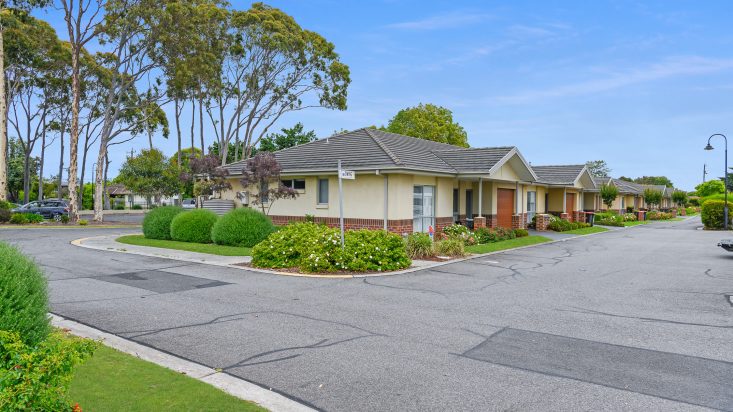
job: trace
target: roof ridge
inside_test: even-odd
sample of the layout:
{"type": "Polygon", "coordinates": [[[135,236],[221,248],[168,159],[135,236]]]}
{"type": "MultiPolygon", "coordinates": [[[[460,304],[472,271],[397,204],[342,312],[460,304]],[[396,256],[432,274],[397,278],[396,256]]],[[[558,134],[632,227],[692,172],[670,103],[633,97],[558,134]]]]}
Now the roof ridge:
{"type": "Polygon", "coordinates": [[[558,164],[554,165],[534,165],[532,166],[533,168],[540,167],[584,167],[587,165],[581,164],[571,164],[561,165],[558,164]]]}
{"type": "Polygon", "coordinates": [[[404,165],[400,159],[388,148],[371,132],[369,128],[362,128],[367,134],[392,160],[395,164],[400,165],[404,165]]]}
{"type": "MultiPolygon", "coordinates": [[[[512,149],[517,146],[507,146],[485,147],[461,147],[455,146],[455,148],[437,149],[433,149],[430,151],[438,151],[445,152],[460,151],[483,150],[512,149]]],[[[439,143],[441,142],[436,142],[439,143]]],[[[450,145],[453,146],[455,145],[450,145]]]]}

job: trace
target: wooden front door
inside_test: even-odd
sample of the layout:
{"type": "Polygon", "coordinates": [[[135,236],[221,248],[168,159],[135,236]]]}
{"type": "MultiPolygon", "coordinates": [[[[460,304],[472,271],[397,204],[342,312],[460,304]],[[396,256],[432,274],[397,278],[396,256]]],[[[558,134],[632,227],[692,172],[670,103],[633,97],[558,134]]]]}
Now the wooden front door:
{"type": "Polygon", "coordinates": [[[499,227],[510,228],[512,227],[512,216],[514,213],[515,207],[514,209],[515,190],[511,189],[497,189],[497,224],[499,227]]]}
{"type": "Polygon", "coordinates": [[[568,213],[571,221],[573,218],[573,213],[575,210],[575,198],[576,194],[574,193],[566,193],[566,213],[568,213]]]}

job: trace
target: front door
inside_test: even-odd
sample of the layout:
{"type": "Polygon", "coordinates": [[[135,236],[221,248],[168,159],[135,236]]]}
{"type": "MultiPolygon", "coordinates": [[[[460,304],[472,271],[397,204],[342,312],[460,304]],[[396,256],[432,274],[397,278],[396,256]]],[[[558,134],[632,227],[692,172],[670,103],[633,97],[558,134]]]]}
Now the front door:
{"type": "Polygon", "coordinates": [[[515,190],[511,189],[497,189],[497,224],[499,227],[510,228],[512,227],[512,216],[514,213],[514,209],[515,190]]]}
{"type": "Polygon", "coordinates": [[[473,219],[473,198],[472,194],[473,194],[472,190],[466,190],[466,219],[473,219]]]}
{"type": "Polygon", "coordinates": [[[566,212],[569,216],[571,221],[573,218],[573,213],[575,210],[575,193],[567,193],[566,196],[566,212]]]}

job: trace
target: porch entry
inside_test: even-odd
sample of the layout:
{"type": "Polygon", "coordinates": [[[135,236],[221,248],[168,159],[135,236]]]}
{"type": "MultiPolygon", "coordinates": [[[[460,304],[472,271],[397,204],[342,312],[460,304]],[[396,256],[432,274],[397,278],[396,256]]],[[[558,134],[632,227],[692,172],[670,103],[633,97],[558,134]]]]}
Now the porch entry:
{"type": "Polygon", "coordinates": [[[512,227],[512,216],[515,210],[514,204],[515,196],[515,189],[497,189],[497,224],[499,227],[510,228],[512,227]]]}
{"type": "Polygon", "coordinates": [[[573,213],[575,210],[575,198],[576,194],[574,193],[566,193],[566,213],[568,213],[572,220],[573,213]]]}
{"type": "Polygon", "coordinates": [[[435,227],[435,190],[434,186],[414,186],[413,197],[413,232],[428,232],[430,226],[435,227]]]}
{"type": "Polygon", "coordinates": [[[527,191],[527,222],[531,222],[535,215],[537,211],[537,191],[527,191]]]}

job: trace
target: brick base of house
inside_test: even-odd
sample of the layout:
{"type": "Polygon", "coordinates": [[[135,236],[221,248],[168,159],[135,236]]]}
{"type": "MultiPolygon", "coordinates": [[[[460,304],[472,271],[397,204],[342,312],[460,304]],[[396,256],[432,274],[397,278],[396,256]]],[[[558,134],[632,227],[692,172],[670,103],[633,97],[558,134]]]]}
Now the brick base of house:
{"type": "Polygon", "coordinates": [[[679,211],[681,216],[687,216],[686,214],[686,210],[685,208],[681,208],[679,211]]]}
{"type": "Polygon", "coordinates": [[[435,225],[436,225],[435,229],[436,233],[441,232],[442,232],[444,228],[453,224],[454,224],[454,222],[453,217],[436,217],[435,220],[435,225]]]}
{"type": "Polygon", "coordinates": [[[548,214],[537,214],[536,217],[536,230],[541,231],[546,231],[548,230],[548,226],[550,222],[550,215],[548,214]]]}
{"type": "Polygon", "coordinates": [[[573,214],[573,220],[574,222],[578,222],[585,223],[586,221],[586,217],[585,212],[579,211],[574,211],[573,214]]]}
{"type": "Polygon", "coordinates": [[[566,213],[561,213],[560,216],[560,218],[565,220],[572,221],[572,216],[570,214],[566,213]]]}
{"type": "Polygon", "coordinates": [[[523,229],[526,227],[526,223],[525,214],[516,214],[512,216],[512,229],[523,229]]]}
{"type": "Polygon", "coordinates": [[[485,228],[486,226],[486,217],[482,217],[484,216],[480,217],[475,217],[474,220],[474,230],[481,228],[485,228]]]}

